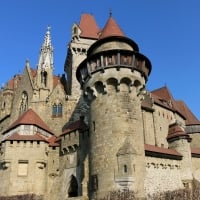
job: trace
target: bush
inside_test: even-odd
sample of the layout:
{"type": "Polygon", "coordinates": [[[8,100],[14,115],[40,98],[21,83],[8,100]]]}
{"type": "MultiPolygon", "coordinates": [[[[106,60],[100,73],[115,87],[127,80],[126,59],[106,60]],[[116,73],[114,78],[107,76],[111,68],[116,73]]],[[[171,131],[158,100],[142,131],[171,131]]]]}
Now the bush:
{"type": "Polygon", "coordinates": [[[19,195],[4,197],[6,196],[0,196],[0,200],[43,200],[43,197],[42,196],[38,196],[34,194],[26,194],[24,195],[19,195]]]}
{"type": "MultiPolygon", "coordinates": [[[[160,193],[157,193],[153,195],[149,195],[147,198],[147,200],[200,200],[200,182],[199,182],[196,180],[194,180],[192,185],[192,189],[182,189],[171,191],[164,192],[160,193]]],[[[112,191],[105,197],[99,200],[137,200],[137,199],[134,192],[129,190],[124,190],[122,191],[112,191]]]]}

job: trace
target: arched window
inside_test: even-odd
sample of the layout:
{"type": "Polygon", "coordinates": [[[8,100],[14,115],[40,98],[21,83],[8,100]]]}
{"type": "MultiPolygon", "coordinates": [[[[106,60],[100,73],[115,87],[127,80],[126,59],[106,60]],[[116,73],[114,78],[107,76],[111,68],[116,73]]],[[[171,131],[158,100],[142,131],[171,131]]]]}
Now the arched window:
{"type": "Polygon", "coordinates": [[[43,83],[46,88],[47,85],[47,72],[43,70],[41,72],[41,83],[43,83]]]}
{"type": "Polygon", "coordinates": [[[25,112],[28,108],[28,95],[26,91],[23,91],[21,98],[20,109],[20,113],[21,113],[25,112]]]}
{"type": "Polygon", "coordinates": [[[78,183],[76,177],[72,175],[71,178],[70,185],[68,191],[68,197],[77,197],[78,195],[78,183]]]}
{"type": "Polygon", "coordinates": [[[52,107],[52,116],[55,117],[62,117],[63,108],[62,103],[56,104],[55,102],[52,107]]]}

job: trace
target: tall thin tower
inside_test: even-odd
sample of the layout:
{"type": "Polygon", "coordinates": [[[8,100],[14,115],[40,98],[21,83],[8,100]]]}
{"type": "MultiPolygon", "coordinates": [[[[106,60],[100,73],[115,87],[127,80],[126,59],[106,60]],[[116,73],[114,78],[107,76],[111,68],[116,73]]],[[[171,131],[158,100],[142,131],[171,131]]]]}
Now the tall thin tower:
{"type": "Polygon", "coordinates": [[[80,64],[77,70],[77,76],[85,95],[90,103],[90,153],[89,157],[90,177],[90,199],[104,197],[108,192],[120,189],[129,189],[134,191],[138,197],[143,197],[144,193],[145,160],[144,147],[144,142],[141,107],[141,102],[145,89],[145,85],[151,70],[151,64],[147,57],[139,53],[139,49],[136,43],[132,40],[126,37],[112,16],[110,16],[105,26],[100,34],[99,40],[90,47],[87,54],[87,58],[80,64]]]}

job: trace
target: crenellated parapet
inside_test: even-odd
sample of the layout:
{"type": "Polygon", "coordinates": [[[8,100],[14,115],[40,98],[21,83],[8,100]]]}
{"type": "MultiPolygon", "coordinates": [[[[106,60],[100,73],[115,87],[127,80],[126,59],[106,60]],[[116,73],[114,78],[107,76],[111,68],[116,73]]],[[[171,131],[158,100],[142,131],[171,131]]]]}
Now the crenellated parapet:
{"type": "Polygon", "coordinates": [[[119,71],[122,69],[128,69],[130,74],[135,74],[135,72],[141,74],[142,78],[143,76],[146,82],[151,71],[151,64],[148,58],[142,54],[139,53],[137,45],[131,40],[127,38],[121,37],[111,37],[100,40],[92,45],[88,51],[87,59],[84,60],[79,66],[76,74],[77,78],[81,85],[81,86],[89,80],[94,74],[98,72],[103,73],[108,70],[113,69],[119,71]]]}

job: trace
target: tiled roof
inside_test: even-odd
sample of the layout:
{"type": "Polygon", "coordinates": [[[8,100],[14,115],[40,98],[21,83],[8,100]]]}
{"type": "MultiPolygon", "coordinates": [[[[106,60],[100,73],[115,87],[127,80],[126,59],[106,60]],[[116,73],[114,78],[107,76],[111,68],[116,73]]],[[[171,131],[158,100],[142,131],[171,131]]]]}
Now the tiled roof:
{"type": "Polygon", "coordinates": [[[38,133],[37,133],[33,135],[21,135],[17,133],[15,133],[11,135],[4,139],[3,141],[41,141],[48,142],[47,140],[38,133]]]}
{"type": "Polygon", "coordinates": [[[200,157],[200,148],[191,148],[191,151],[192,157],[200,157]]]}
{"type": "Polygon", "coordinates": [[[57,137],[53,136],[48,139],[43,136],[39,133],[37,133],[33,135],[23,135],[16,133],[13,134],[4,139],[2,142],[7,141],[42,141],[50,144],[48,145],[51,147],[58,147],[59,145],[60,144],[56,143],[56,138],[57,137]]]}
{"type": "Polygon", "coordinates": [[[87,38],[99,39],[98,38],[99,28],[95,20],[94,16],[90,14],[85,14],[85,13],[81,15],[81,19],[79,25],[80,28],[82,32],[81,31],[80,37],[87,38]]]}
{"type": "Polygon", "coordinates": [[[161,88],[160,88],[151,92],[153,98],[155,103],[156,103],[168,109],[170,109],[177,112],[181,115],[186,119],[186,125],[191,125],[198,124],[199,126],[200,122],[191,111],[183,101],[178,101],[174,100],[174,99],[169,90],[166,86],[161,88]]]}
{"type": "Polygon", "coordinates": [[[191,111],[183,101],[177,101],[177,105],[180,112],[185,116],[186,120],[186,125],[199,125],[200,123],[200,122],[191,111]]]}
{"type": "Polygon", "coordinates": [[[6,86],[4,87],[7,89],[13,90],[17,88],[21,80],[22,75],[16,74],[18,75],[15,75],[12,79],[8,81],[6,86]]]}
{"type": "Polygon", "coordinates": [[[113,18],[114,17],[110,16],[106,24],[100,33],[99,39],[101,39],[111,36],[125,36],[125,35],[122,30],[113,18]]]}
{"type": "Polygon", "coordinates": [[[177,104],[170,92],[168,88],[165,85],[164,87],[157,89],[151,92],[153,98],[155,103],[168,109],[178,113],[184,118],[186,117],[181,113],[180,112],[178,108],[177,104]]]}
{"type": "Polygon", "coordinates": [[[61,136],[67,134],[76,130],[79,130],[84,131],[88,130],[88,127],[83,120],[80,119],[80,120],[73,122],[67,126],[61,135],[61,136]]]}
{"type": "Polygon", "coordinates": [[[177,138],[181,136],[185,136],[184,138],[190,139],[189,135],[185,133],[185,132],[182,127],[181,127],[177,124],[173,124],[169,126],[168,136],[167,137],[168,141],[173,138],[177,138]]]}
{"type": "Polygon", "coordinates": [[[153,145],[147,144],[145,144],[145,155],[148,156],[158,157],[165,158],[174,159],[178,159],[178,160],[182,159],[182,155],[175,150],[174,149],[170,149],[159,147],[153,145]]]}
{"type": "Polygon", "coordinates": [[[58,147],[59,145],[60,144],[56,143],[57,137],[53,136],[49,138],[48,141],[49,142],[49,146],[54,147],[58,147]]]}
{"type": "Polygon", "coordinates": [[[6,132],[14,128],[19,125],[33,125],[37,126],[46,131],[52,134],[54,133],[49,129],[49,128],[37,114],[31,109],[29,109],[18,118],[6,131],[6,132]]]}

